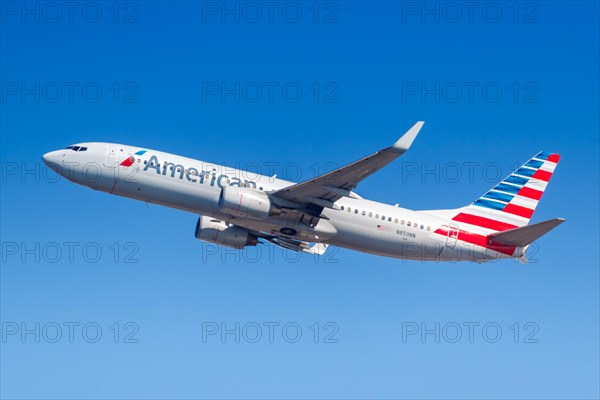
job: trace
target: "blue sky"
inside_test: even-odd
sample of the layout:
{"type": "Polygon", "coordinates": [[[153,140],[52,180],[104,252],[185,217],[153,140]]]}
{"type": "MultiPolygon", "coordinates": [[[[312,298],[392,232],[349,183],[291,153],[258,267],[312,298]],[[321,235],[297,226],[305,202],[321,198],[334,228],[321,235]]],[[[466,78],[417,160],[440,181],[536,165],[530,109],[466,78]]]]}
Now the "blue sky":
{"type": "Polygon", "coordinates": [[[484,2],[473,10],[466,3],[376,2],[282,2],[272,11],[262,3],[152,2],[83,2],[71,9],[69,3],[1,2],[0,71],[2,84],[0,153],[2,161],[0,307],[2,324],[0,394],[3,398],[599,398],[599,143],[598,4],[594,2],[484,2]],[[59,180],[39,163],[42,153],[81,141],[111,141],[153,148],[205,160],[274,173],[298,181],[359,158],[393,142],[418,119],[427,122],[413,148],[398,161],[363,182],[356,191],[367,198],[415,209],[451,208],[468,204],[540,149],[561,154],[561,161],[532,221],[563,217],[568,221],[539,241],[529,265],[508,260],[489,264],[407,262],[336,249],[320,260],[266,247],[236,255],[194,240],[195,215],[103,194],[59,180]]]}

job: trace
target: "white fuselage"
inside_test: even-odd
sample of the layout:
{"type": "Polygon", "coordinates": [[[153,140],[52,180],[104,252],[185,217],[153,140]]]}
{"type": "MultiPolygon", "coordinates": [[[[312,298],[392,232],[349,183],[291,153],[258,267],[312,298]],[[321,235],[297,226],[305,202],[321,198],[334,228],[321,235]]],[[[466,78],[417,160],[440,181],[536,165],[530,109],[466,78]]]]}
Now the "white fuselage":
{"type": "Polygon", "coordinates": [[[222,187],[228,185],[253,187],[268,193],[295,184],[288,181],[163,152],[112,143],[83,143],[76,146],[85,146],[87,151],[60,150],[45,154],[43,159],[50,167],[69,180],[96,190],[211,217],[252,230],[281,235],[281,228],[288,227],[297,231],[293,239],[325,243],[364,252],[396,258],[423,260],[460,260],[483,261],[499,258],[518,257],[524,249],[516,248],[513,254],[507,254],[460,240],[459,226],[443,216],[443,212],[416,211],[359,198],[344,197],[335,202],[333,208],[325,208],[321,214],[329,219],[318,219],[314,226],[303,223],[294,212],[264,219],[241,218],[232,216],[221,211],[218,204],[222,187]]]}

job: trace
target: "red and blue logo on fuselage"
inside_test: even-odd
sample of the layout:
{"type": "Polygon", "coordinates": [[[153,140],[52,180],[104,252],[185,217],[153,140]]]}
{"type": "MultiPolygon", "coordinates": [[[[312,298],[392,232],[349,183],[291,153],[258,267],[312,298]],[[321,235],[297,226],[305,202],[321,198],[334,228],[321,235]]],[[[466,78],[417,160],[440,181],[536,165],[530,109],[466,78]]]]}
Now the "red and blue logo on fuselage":
{"type": "Polygon", "coordinates": [[[138,155],[140,156],[146,153],[148,151],[144,150],[141,150],[137,152],[130,156],[120,163],[120,166],[127,167],[129,167],[134,164],[135,160],[135,159],[134,155],[138,155]]]}

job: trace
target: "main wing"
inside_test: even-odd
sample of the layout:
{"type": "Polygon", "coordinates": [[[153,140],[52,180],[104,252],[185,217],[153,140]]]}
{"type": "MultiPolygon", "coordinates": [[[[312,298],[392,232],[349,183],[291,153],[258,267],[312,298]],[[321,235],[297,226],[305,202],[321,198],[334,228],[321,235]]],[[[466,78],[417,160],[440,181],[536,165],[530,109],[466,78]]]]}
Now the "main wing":
{"type": "Polygon", "coordinates": [[[335,201],[344,196],[352,196],[351,192],[359,182],[382,168],[400,156],[409,149],[424,123],[423,121],[418,121],[393,145],[355,162],[310,180],[293,185],[271,193],[271,196],[290,202],[307,209],[314,207],[331,207],[335,201]]]}

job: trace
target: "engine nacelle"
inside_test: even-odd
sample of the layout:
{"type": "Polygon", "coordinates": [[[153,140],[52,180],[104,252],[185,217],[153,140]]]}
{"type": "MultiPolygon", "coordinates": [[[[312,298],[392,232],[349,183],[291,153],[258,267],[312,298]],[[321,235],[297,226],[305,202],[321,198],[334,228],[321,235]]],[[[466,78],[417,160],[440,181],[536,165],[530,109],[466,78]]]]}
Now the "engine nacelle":
{"type": "Polygon", "coordinates": [[[200,240],[220,245],[237,249],[242,249],[247,246],[256,246],[258,242],[258,237],[250,232],[246,229],[235,225],[228,225],[223,221],[205,216],[202,216],[198,219],[195,231],[195,237],[200,240]]]}
{"type": "Polygon", "coordinates": [[[222,189],[218,204],[220,210],[233,216],[261,219],[281,214],[281,208],[272,202],[268,195],[264,192],[253,188],[233,186],[225,186],[222,189]]]}

